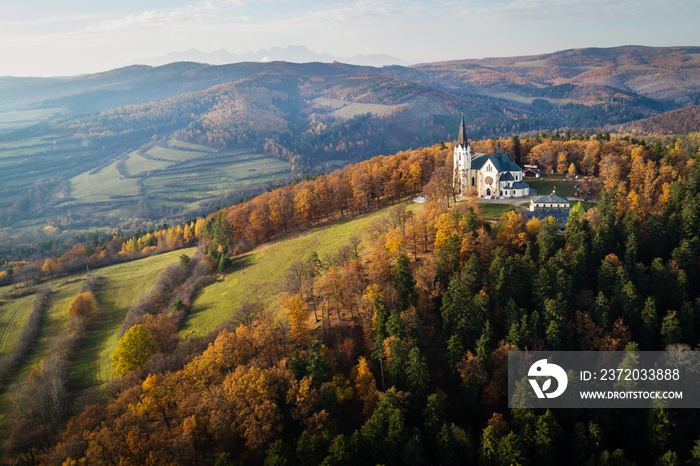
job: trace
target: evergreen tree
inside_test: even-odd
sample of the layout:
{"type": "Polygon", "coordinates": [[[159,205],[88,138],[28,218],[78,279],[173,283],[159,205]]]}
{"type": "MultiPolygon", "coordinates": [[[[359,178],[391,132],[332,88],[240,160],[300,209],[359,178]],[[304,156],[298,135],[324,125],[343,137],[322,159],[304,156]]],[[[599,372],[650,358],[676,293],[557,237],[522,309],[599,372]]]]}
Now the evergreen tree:
{"type": "Polygon", "coordinates": [[[521,144],[518,136],[516,135],[515,135],[511,137],[511,141],[513,145],[513,159],[515,163],[519,166],[521,166],[521,159],[522,153],[521,144]]]}
{"type": "Polygon", "coordinates": [[[641,312],[642,328],[641,338],[642,346],[645,350],[652,350],[658,331],[659,320],[657,312],[656,303],[653,297],[648,297],[645,302],[641,312]]]}
{"type": "Polygon", "coordinates": [[[315,386],[320,386],[328,377],[330,370],[326,361],[325,353],[325,349],[320,341],[315,341],[309,346],[308,365],[308,372],[312,379],[315,386]]]}
{"type": "Polygon", "coordinates": [[[409,305],[414,304],[416,300],[415,284],[416,284],[415,280],[413,277],[408,258],[404,253],[398,257],[394,273],[393,280],[398,296],[398,303],[399,311],[402,312],[408,309],[409,305]]]}
{"type": "Polygon", "coordinates": [[[539,256],[541,264],[551,256],[553,255],[556,248],[556,233],[558,229],[558,224],[553,217],[547,217],[542,223],[540,230],[537,235],[537,244],[540,252],[539,256]]]}
{"type": "Polygon", "coordinates": [[[461,243],[459,237],[456,235],[451,235],[445,243],[437,249],[435,253],[437,269],[437,274],[436,278],[444,290],[446,288],[455,272],[459,270],[459,258],[461,247],[461,243]]]}
{"type": "Polygon", "coordinates": [[[661,326],[661,336],[665,345],[681,342],[682,330],[677,316],[677,312],[670,309],[664,318],[663,318],[661,326]]]}
{"type": "Polygon", "coordinates": [[[414,395],[415,399],[414,404],[423,402],[418,400],[422,400],[426,393],[429,382],[429,376],[425,360],[418,347],[414,347],[409,351],[408,358],[408,365],[406,369],[407,387],[410,392],[414,395]]]}

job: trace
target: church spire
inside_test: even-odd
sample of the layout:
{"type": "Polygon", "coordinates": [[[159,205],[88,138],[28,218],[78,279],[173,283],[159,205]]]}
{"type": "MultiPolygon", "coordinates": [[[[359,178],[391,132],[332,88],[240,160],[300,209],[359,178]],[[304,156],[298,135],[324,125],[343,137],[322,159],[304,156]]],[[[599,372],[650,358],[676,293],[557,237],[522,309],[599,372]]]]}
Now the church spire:
{"type": "Polygon", "coordinates": [[[462,117],[460,126],[458,134],[457,145],[462,145],[462,147],[466,147],[468,144],[468,139],[465,127],[464,115],[462,112],[462,117]]]}
{"type": "Polygon", "coordinates": [[[501,149],[500,136],[497,141],[496,154],[500,155],[501,153],[501,149]]]}

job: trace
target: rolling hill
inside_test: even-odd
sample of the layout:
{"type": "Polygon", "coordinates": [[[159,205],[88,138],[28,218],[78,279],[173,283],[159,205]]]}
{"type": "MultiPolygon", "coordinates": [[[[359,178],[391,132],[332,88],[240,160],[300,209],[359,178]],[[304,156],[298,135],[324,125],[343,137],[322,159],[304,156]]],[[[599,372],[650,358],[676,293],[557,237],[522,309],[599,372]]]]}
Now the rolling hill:
{"type": "Polygon", "coordinates": [[[656,116],[619,125],[615,127],[615,131],[623,133],[642,134],[683,134],[700,130],[700,105],[695,105],[666,112],[656,116]]]}
{"type": "Polygon", "coordinates": [[[0,77],[0,162],[5,174],[0,190],[0,245],[61,238],[96,229],[149,229],[164,222],[179,222],[298,178],[378,155],[455,138],[459,112],[465,114],[470,137],[479,138],[567,128],[583,131],[596,131],[700,103],[700,47],[655,48],[631,46],[606,49],[577,49],[536,56],[468,60],[382,68],[334,63],[239,63],[215,66],[183,62],[156,67],[132,66],[93,75],[57,78],[0,77]]]}

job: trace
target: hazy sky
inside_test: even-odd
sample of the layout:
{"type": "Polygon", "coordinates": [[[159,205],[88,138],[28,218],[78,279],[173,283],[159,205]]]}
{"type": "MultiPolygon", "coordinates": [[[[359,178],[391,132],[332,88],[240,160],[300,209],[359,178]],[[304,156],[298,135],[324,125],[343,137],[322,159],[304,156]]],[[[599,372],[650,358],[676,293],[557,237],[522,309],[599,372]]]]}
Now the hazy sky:
{"type": "Polygon", "coordinates": [[[420,0],[400,1],[380,0],[69,0],[7,0],[0,3],[0,75],[29,76],[69,75],[108,70],[136,60],[194,48],[207,52],[222,49],[237,53],[290,45],[303,45],[316,52],[327,52],[341,58],[358,54],[385,53],[413,63],[453,59],[536,54],[571,48],[628,45],[700,45],[700,0],[509,0],[499,1],[467,0],[462,1],[420,0]]]}

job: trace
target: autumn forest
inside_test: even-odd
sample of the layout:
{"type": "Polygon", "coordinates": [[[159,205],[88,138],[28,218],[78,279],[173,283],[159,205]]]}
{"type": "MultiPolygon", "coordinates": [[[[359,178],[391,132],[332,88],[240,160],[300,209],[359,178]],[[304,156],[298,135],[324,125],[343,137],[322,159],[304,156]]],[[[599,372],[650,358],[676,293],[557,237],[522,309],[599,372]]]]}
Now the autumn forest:
{"type": "Polygon", "coordinates": [[[697,409],[510,409],[507,403],[509,351],[698,351],[700,342],[700,149],[697,47],[619,47],[610,49],[577,49],[530,57],[455,61],[379,68],[331,63],[241,63],[217,66],[180,62],[160,67],[132,66],[94,75],[36,80],[0,77],[0,397],[0,464],[27,465],[372,465],[700,465],[700,414],[697,409]],[[453,157],[459,114],[464,115],[472,152],[505,153],[541,177],[525,179],[534,191],[568,197],[571,206],[565,226],[550,217],[528,219],[529,198],[480,200],[473,191],[455,192],[453,157]]]}
{"type": "MultiPolygon", "coordinates": [[[[698,290],[700,243],[700,163],[679,138],[671,147],[603,135],[599,138],[541,135],[536,138],[504,140],[503,149],[550,170],[594,177],[601,195],[598,204],[573,207],[565,236],[558,235],[556,222],[523,219],[514,209],[489,222],[477,198],[456,202],[453,190],[450,144],[378,157],[268,192],[199,220],[151,232],[115,237],[105,244],[78,246],[56,258],[20,263],[4,273],[5,280],[40,288],[42,281],[76,271],[86,263],[95,267],[198,244],[197,252],[165,268],[152,289],[132,305],[124,317],[110,364],[117,377],[99,391],[79,389],[72,363],[101,310],[95,293],[101,286],[99,271],[85,279],[69,306],[69,322],[51,344],[50,357],[34,367],[23,390],[17,392],[4,455],[9,462],[50,464],[97,463],[160,464],[465,464],[675,464],[700,460],[700,431],[694,410],[509,410],[505,399],[506,357],[509,350],[692,350],[700,344],[700,296],[698,290]],[[387,213],[330,255],[301,251],[279,282],[284,294],[272,309],[251,301],[231,310],[230,318],[202,338],[190,339],[178,332],[198,291],[242,264],[246,252],[260,245],[384,209],[387,213]],[[429,201],[421,206],[405,202],[422,191],[429,201]]],[[[37,337],[30,320],[11,358],[4,358],[0,370],[11,375],[37,337]]],[[[48,290],[36,292],[36,327],[48,290]]],[[[494,140],[474,141],[477,150],[489,150],[494,140]]]]}

